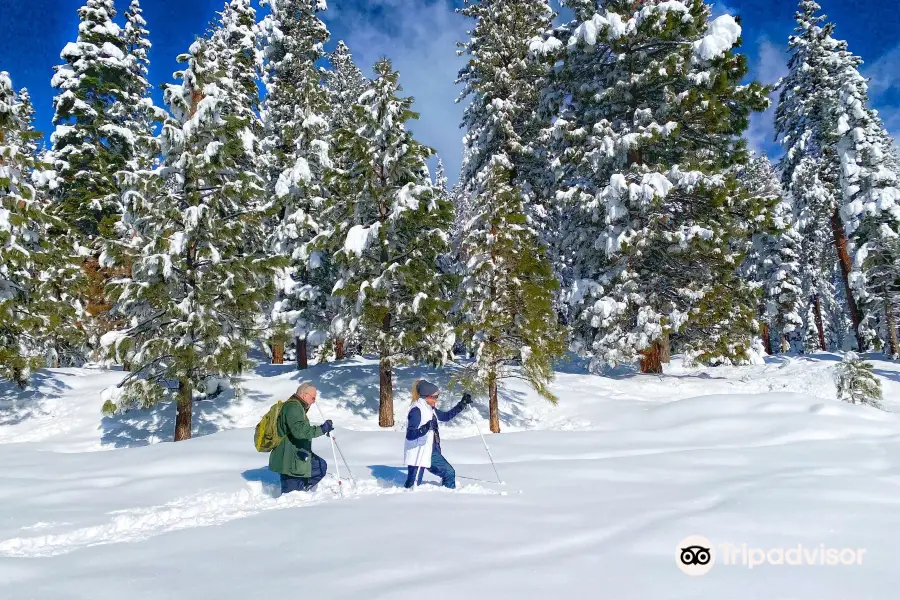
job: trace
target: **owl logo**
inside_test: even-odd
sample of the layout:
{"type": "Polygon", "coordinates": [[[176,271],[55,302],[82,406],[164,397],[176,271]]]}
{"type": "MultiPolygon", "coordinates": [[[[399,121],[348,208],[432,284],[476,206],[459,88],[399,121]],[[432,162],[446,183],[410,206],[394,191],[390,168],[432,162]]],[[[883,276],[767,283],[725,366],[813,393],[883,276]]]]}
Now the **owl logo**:
{"type": "Polygon", "coordinates": [[[707,539],[701,536],[690,536],[683,540],[677,545],[675,554],[676,564],[681,571],[691,576],[697,576],[706,574],[715,565],[715,556],[713,544],[707,539]]]}
{"type": "Polygon", "coordinates": [[[704,565],[708,564],[711,558],[710,548],[696,545],[681,549],[681,555],[680,559],[683,564],[688,565],[704,565]]]}

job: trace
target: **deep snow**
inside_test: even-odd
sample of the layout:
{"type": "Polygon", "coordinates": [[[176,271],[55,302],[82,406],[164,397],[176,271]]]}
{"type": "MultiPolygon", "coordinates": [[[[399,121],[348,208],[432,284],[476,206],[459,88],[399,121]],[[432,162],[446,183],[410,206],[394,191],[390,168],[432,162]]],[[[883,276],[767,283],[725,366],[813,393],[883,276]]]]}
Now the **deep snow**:
{"type": "MultiPolygon", "coordinates": [[[[264,456],[252,449],[252,427],[271,402],[292,392],[302,376],[290,367],[263,365],[245,376],[238,399],[230,390],[195,407],[195,439],[167,444],[175,415],[171,406],[113,417],[101,416],[101,390],[118,382],[123,374],[96,368],[41,371],[31,392],[0,386],[0,598],[17,600],[212,598],[230,600],[271,597],[364,598],[494,598],[583,597],[641,599],[887,599],[896,597],[900,528],[900,368],[896,363],[873,360],[885,390],[886,411],[836,402],[831,372],[839,356],[824,355],[770,359],[761,366],[690,369],[674,363],[664,377],[620,373],[608,378],[588,375],[575,363],[562,368],[553,387],[561,402],[554,408],[514,380],[504,386],[501,405],[504,434],[486,436],[506,486],[460,478],[461,490],[448,492],[431,483],[412,493],[402,489],[402,425],[412,380],[427,375],[446,389],[447,374],[426,369],[400,369],[397,374],[396,431],[377,428],[377,363],[359,359],[317,366],[302,374],[319,385],[322,411],[339,427],[335,433],[357,480],[355,488],[344,476],[344,499],[330,475],[315,493],[278,496],[264,456]],[[688,577],[675,567],[676,544],[689,535],[764,548],[819,547],[866,549],[861,565],[732,567],[718,562],[705,577],[688,577]]],[[[444,450],[460,476],[491,480],[494,474],[470,416],[441,427],[444,450]]],[[[313,448],[335,468],[327,438],[318,438],[313,448]]],[[[483,401],[478,399],[482,431],[488,431],[483,401]]],[[[451,407],[456,395],[444,392],[441,406],[451,407]]]]}

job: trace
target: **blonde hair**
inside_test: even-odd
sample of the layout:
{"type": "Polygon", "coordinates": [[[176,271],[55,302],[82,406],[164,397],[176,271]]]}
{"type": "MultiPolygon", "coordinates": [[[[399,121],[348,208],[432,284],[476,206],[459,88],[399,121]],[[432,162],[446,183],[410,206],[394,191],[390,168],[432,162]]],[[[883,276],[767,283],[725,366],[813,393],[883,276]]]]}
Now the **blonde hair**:
{"type": "Polygon", "coordinates": [[[411,404],[414,404],[419,398],[418,388],[418,384],[423,380],[419,379],[413,383],[411,397],[412,395],[412,399],[411,404]]]}

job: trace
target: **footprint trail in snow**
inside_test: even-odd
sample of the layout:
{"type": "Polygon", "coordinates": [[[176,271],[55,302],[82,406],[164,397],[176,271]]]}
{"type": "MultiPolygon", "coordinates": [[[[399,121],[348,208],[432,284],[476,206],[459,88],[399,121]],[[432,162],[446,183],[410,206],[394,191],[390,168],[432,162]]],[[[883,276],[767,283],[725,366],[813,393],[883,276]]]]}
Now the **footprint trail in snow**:
{"type": "MultiPolygon", "coordinates": [[[[294,493],[282,496],[275,486],[253,481],[239,491],[198,494],[177,499],[167,504],[153,507],[129,509],[107,513],[113,518],[104,524],[79,528],[68,532],[27,537],[18,537],[0,541],[0,557],[18,557],[27,558],[57,556],[88,547],[107,544],[137,542],[172,531],[216,525],[271,510],[306,507],[340,499],[337,480],[327,477],[312,493],[294,493]]],[[[375,481],[361,481],[355,486],[349,486],[344,481],[344,499],[349,500],[357,497],[409,493],[404,487],[386,485],[375,481]]],[[[454,492],[432,485],[422,486],[414,492],[441,492],[486,495],[502,495],[497,491],[473,484],[463,486],[454,492]]],[[[33,531],[48,525],[41,523],[24,529],[33,531]]]]}

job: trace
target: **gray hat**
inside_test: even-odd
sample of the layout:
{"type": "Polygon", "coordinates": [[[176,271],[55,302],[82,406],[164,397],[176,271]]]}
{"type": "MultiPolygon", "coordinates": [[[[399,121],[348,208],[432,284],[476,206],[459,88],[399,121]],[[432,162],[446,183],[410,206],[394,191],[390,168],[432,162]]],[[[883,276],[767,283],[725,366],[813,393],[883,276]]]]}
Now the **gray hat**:
{"type": "Polygon", "coordinates": [[[438,387],[424,379],[419,381],[417,385],[417,390],[419,397],[425,398],[434,395],[438,393],[439,391],[438,387]]]}

